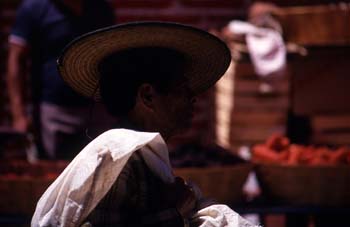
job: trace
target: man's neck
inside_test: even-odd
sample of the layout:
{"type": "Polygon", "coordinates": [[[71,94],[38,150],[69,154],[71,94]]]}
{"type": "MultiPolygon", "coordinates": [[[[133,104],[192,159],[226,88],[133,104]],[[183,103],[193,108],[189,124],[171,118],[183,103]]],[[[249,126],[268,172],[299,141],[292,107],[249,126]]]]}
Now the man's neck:
{"type": "Polygon", "coordinates": [[[138,130],[143,131],[128,119],[125,117],[123,117],[118,119],[116,127],[117,126],[119,128],[123,128],[127,129],[138,130]]]}
{"type": "Polygon", "coordinates": [[[169,138],[168,134],[163,131],[157,130],[153,127],[154,125],[146,121],[140,120],[140,118],[133,118],[131,114],[131,117],[130,115],[126,117],[119,118],[117,125],[118,128],[124,128],[138,131],[153,132],[159,132],[164,140],[167,141],[169,138]]]}

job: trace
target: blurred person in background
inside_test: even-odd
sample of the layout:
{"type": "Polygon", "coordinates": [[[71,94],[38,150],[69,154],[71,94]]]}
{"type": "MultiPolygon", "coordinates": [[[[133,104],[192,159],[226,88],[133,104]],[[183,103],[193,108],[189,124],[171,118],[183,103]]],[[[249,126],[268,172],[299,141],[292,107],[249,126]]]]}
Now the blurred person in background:
{"type": "MultiPolygon", "coordinates": [[[[75,155],[72,151],[78,151],[86,142],[85,130],[89,117],[90,103],[87,99],[79,95],[66,85],[59,75],[56,66],[56,59],[66,45],[76,37],[82,34],[96,29],[115,24],[114,9],[104,0],[24,0],[18,10],[15,22],[10,34],[9,39],[7,82],[14,129],[27,134],[31,127],[37,136],[37,144],[39,148],[41,158],[58,159],[69,159],[75,155]],[[30,69],[30,81],[26,80],[28,65],[30,69]],[[29,102],[28,91],[30,91],[31,100],[29,102]],[[26,86],[30,85],[29,90],[26,86]]],[[[102,115],[100,122],[91,122],[91,124],[98,124],[101,129],[94,127],[97,131],[102,131],[107,128],[112,120],[101,107],[96,107],[93,113],[97,115],[102,115]]]]}

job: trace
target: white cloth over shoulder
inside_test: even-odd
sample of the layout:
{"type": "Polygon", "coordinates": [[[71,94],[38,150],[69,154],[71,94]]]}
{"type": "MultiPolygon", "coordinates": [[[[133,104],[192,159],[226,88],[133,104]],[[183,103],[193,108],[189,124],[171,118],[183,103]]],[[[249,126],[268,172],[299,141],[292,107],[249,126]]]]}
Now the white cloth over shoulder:
{"type": "MultiPolygon", "coordinates": [[[[134,151],[140,150],[145,162],[153,172],[165,182],[171,183],[175,180],[171,169],[167,147],[159,133],[154,133],[140,132],[124,129],[113,129],[102,134],[86,146],[67,167],[59,177],[53,182],[42,196],[39,201],[32,219],[31,227],[46,227],[50,226],[69,227],[76,227],[80,225],[109,190],[119,175],[128,160],[134,151]]],[[[219,208],[215,205],[206,208],[200,211],[195,215],[203,221],[202,227],[209,226],[220,226],[244,227],[250,225],[239,225],[239,215],[224,205],[220,205],[226,209],[219,208]],[[218,225],[213,225],[215,219],[218,225]],[[217,210],[217,212],[212,212],[212,210],[217,210]],[[230,225],[223,224],[230,223],[230,225]]]]}
{"type": "MultiPolygon", "coordinates": [[[[160,169],[162,161],[164,166],[170,166],[168,155],[167,148],[161,136],[157,133],[147,133],[121,129],[113,129],[102,134],[86,146],[74,159],[57,179],[53,182],[40,199],[37,205],[32,221],[32,227],[43,226],[56,226],[69,227],[78,226],[87,216],[109,190],[117,178],[122,169],[133,152],[146,146],[147,144],[147,150],[153,150],[157,152],[149,156],[151,162],[157,157],[158,165],[160,169]]],[[[167,169],[158,172],[163,180],[171,182],[174,178],[168,167],[167,169]]]]}

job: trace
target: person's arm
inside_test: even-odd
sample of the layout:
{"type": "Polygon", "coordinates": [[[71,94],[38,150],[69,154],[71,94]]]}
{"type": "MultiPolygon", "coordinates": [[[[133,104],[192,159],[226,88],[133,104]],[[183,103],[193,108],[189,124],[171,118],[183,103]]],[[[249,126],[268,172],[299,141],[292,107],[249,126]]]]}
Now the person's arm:
{"type": "Polygon", "coordinates": [[[24,101],[24,87],[23,89],[26,64],[28,59],[28,49],[26,45],[20,45],[9,42],[9,47],[7,67],[7,85],[9,97],[10,104],[10,108],[13,120],[12,124],[15,129],[23,132],[27,131],[29,124],[29,119],[28,115],[26,111],[26,104],[24,101]]]}
{"type": "Polygon", "coordinates": [[[26,108],[24,88],[23,86],[26,81],[26,71],[27,61],[29,58],[29,50],[32,46],[33,37],[37,37],[39,35],[35,33],[40,30],[41,16],[45,7],[46,1],[41,1],[23,0],[16,13],[16,17],[8,38],[9,46],[7,68],[7,83],[10,105],[10,110],[12,114],[13,122],[13,127],[18,130],[23,132],[27,131],[29,124],[29,117],[26,108]]]}
{"type": "Polygon", "coordinates": [[[161,198],[160,201],[162,201],[165,208],[155,213],[149,214],[143,217],[141,217],[141,221],[144,226],[155,226],[166,227],[185,226],[189,226],[190,220],[195,211],[195,207],[197,202],[197,199],[194,192],[190,186],[186,184],[184,180],[180,177],[176,177],[175,182],[170,184],[166,184],[159,196],[161,198]]]}

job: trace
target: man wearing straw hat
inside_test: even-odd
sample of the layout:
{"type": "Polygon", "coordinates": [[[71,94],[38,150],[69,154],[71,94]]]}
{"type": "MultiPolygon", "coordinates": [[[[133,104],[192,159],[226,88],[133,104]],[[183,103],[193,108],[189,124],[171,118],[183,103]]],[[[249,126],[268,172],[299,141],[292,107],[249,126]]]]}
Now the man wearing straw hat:
{"type": "Polygon", "coordinates": [[[58,68],[65,82],[82,95],[101,101],[105,104],[109,112],[119,119],[120,128],[107,131],[88,144],[75,158],[43,195],[38,202],[31,226],[185,226],[191,224],[206,226],[252,226],[225,205],[213,205],[203,198],[197,188],[188,185],[181,179],[174,176],[170,164],[166,141],[172,136],[181,132],[190,126],[195,96],[212,86],[225,72],[230,62],[230,52],[224,43],[214,36],[201,30],[179,24],[154,22],[137,22],[110,27],[87,34],[75,40],[66,47],[58,61],[58,68]]]}

